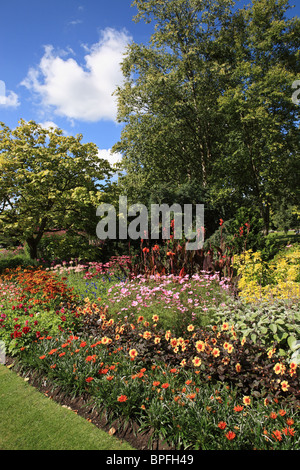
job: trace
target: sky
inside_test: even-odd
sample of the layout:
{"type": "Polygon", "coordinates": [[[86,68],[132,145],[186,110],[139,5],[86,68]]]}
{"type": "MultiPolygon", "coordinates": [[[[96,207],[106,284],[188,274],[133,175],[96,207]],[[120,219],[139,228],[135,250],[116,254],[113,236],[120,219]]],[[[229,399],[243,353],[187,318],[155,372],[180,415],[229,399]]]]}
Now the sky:
{"type": "MultiPolygon", "coordinates": [[[[119,140],[122,128],[122,124],[116,122],[117,107],[116,98],[111,95],[123,79],[120,66],[127,46],[130,42],[147,44],[153,30],[153,25],[147,25],[142,21],[138,23],[133,22],[133,18],[137,12],[136,8],[131,6],[133,0],[8,0],[0,0],[0,120],[12,129],[16,127],[20,119],[32,120],[46,127],[52,125],[59,127],[68,135],[83,134],[83,142],[94,142],[98,147],[100,156],[114,163],[122,157],[118,154],[112,155],[110,149],[119,140]]],[[[295,0],[296,7],[293,11],[293,15],[300,16],[300,0],[295,0]]]]}
{"type": "Polygon", "coordinates": [[[60,128],[68,135],[83,134],[83,142],[93,142],[98,146],[100,156],[113,163],[119,159],[120,155],[111,155],[110,149],[120,138],[122,124],[116,122],[117,104],[112,94],[123,79],[120,65],[128,43],[133,42],[148,43],[153,26],[133,22],[133,18],[137,12],[136,8],[131,7],[132,0],[26,0],[12,0],[8,1],[0,0],[0,120],[12,129],[16,127],[20,119],[32,120],[44,126],[55,125],[60,128]]]}

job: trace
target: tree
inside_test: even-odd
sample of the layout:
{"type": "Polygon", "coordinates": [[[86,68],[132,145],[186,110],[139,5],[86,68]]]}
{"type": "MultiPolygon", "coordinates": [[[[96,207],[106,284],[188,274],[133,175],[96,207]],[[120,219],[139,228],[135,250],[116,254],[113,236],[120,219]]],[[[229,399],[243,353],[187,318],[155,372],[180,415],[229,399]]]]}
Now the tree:
{"type": "Polygon", "coordinates": [[[292,85],[300,71],[299,55],[300,39],[300,20],[296,18],[287,19],[286,14],[290,6],[287,0],[254,0],[252,7],[239,10],[235,16],[235,20],[224,34],[223,40],[230,42],[234,62],[227,60],[231,70],[226,89],[217,102],[222,110],[226,127],[226,142],[223,146],[223,158],[215,168],[215,185],[223,192],[223,185],[235,188],[247,202],[258,207],[264,222],[264,231],[268,233],[270,221],[270,210],[284,198],[289,198],[291,202],[296,202],[299,195],[299,134],[299,109],[292,100],[292,85]]]}
{"type": "Polygon", "coordinates": [[[137,20],[155,21],[155,29],[148,46],[132,43],[128,48],[122,67],[125,80],[124,85],[116,90],[118,101],[118,119],[125,124],[121,137],[114,149],[123,153],[123,168],[126,174],[119,182],[135,195],[157,183],[180,186],[188,181],[197,181],[208,191],[213,203],[227,208],[231,217],[233,207],[257,205],[265,224],[265,232],[268,233],[270,209],[282,195],[296,200],[299,195],[299,186],[296,176],[299,171],[299,107],[292,100],[292,85],[300,71],[300,18],[287,18],[289,0],[253,0],[252,4],[238,10],[232,0],[135,0],[132,4],[138,8],[137,20]]]}
{"type": "Polygon", "coordinates": [[[27,242],[32,259],[36,259],[38,245],[45,232],[51,232],[62,228],[67,229],[73,228],[90,231],[96,228],[96,223],[92,229],[91,219],[94,215],[96,221],[96,207],[99,203],[106,179],[110,174],[111,169],[107,161],[99,158],[97,146],[92,143],[82,143],[82,135],[72,136],[64,136],[62,130],[55,128],[45,129],[33,121],[28,122],[21,120],[18,127],[12,130],[1,122],[0,142],[0,232],[7,236],[27,242]]]}
{"type": "Polygon", "coordinates": [[[155,31],[148,46],[133,43],[128,48],[127,54],[122,64],[125,84],[116,90],[118,98],[118,120],[126,123],[119,141],[113,149],[123,153],[123,166],[126,171],[125,181],[129,186],[133,178],[150,186],[153,182],[170,183],[180,185],[190,180],[197,180],[205,188],[209,185],[211,169],[220,152],[215,144],[223,139],[222,117],[216,106],[217,99],[224,88],[224,74],[221,48],[219,43],[220,27],[225,27],[229,17],[231,0],[214,1],[178,0],[169,1],[135,0],[133,3],[139,10],[136,20],[155,21],[155,31]]]}

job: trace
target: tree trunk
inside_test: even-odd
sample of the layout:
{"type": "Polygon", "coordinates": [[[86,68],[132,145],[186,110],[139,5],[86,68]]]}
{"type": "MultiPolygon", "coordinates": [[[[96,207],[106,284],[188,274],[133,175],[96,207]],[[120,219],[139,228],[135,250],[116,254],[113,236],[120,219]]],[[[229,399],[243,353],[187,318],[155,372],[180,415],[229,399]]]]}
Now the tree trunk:
{"type": "Polygon", "coordinates": [[[31,259],[36,260],[37,258],[37,249],[39,241],[37,238],[31,237],[26,240],[26,241],[28,245],[29,249],[30,257],[31,259]]]}
{"type": "Polygon", "coordinates": [[[268,203],[267,203],[263,205],[261,209],[261,215],[263,219],[264,225],[263,232],[265,236],[267,236],[269,232],[270,220],[270,207],[268,203]]]}

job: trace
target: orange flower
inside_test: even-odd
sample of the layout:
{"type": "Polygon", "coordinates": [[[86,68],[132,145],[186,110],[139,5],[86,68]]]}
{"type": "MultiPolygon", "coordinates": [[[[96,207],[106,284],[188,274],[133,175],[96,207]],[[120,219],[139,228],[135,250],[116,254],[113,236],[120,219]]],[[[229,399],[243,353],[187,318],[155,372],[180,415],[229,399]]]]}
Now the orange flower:
{"type": "Polygon", "coordinates": [[[160,382],[158,381],[153,381],[153,386],[159,386],[160,384],[160,382]]]}
{"type": "Polygon", "coordinates": [[[162,388],[167,389],[169,387],[169,383],[164,383],[163,385],[162,383],[162,388]]]}
{"type": "Polygon", "coordinates": [[[224,429],[225,429],[227,425],[226,422],[222,421],[218,423],[218,427],[223,430],[224,429]]]}
{"type": "Polygon", "coordinates": [[[234,411],[237,412],[239,412],[243,410],[243,406],[239,405],[238,405],[234,407],[234,411]]]}
{"type": "Polygon", "coordinates": [[[125,395],[120,395],[117,400],[119,402],[123,402],[127,401],[127,398],[129,398],[125,395]]]}
{"type": "Polygon", "coordinates": [[[225,435],[228,440],[233,440],[235,438],[236,434],[234,432],[230,431],[227,431],[229,432],[225,435]]]}
{"type": "Polygon", "coordinates": [[[275,438],[279,441],[283,440],[282,439],[282,436],[280,431],[279,430],[275,430],[274,432],[273,430],[273,434],[275,438]]]}
{"type": "Polygon", "coordinates": [[[241,367],[240,363],[237,363],[235,367],[235,368],[238,373],[241,372],[241,367]]]}
{"type": "Polygon", "coordinates": [[[53,349],[48,352],[49,356],[50,355],[54,354],[57,350],[57,348],[55,349],[53,349]]]}
{"type": "Polygon", "coordinates": [[[92,377],[88,377],[87,379],[86,377],[86,382],[90,382],[94,379],[92,377]]]}
{"type": "Polygon", "coordinates": [[[288,426],[292,426],[294,424],[294,420],[292,418],[288,418],[286,421],[286,422],[288,426]]]}

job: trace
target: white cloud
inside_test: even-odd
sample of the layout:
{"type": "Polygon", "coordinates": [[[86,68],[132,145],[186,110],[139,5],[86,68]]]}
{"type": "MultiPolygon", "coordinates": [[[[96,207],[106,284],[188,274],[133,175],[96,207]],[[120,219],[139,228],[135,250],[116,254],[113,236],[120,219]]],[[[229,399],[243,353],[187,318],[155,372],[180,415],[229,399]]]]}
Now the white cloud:
{"type": "Polygon", "coordinates": [[[123,78],[120,66],[125,49],[131,38],[126,31],[117,31],[111,28],[107,28],[101,32],[100,41],[88,48],[84,46],[87,53],[84,58],[85,67],[72,58],[68,58],[61,52],[56,54],[52,46],[46,46],[44,55],[36,68],[31,68],[21,84],[38,95],[43,106],[53,108],[56,114],[67,118],[90,122],[95,122],[101,120],[115,120],[117,111],[116,99],[112,94],[118,85],[122,84],[123,78]]]}
{"type": "Polygon", "coordinates": [[[44,121],[46,122],[42,122],[38,124],[44,129],[50,129],[51,127],[56,128],[58,128],[58,124],[57,126],[53,121],[44,121]]]}
{"type": "Polygon", "coordinates": [[[6,89],[5,82],[1,80],[0,81],[0,106],[8,108],[8,107],[12,107],[14,108],[19,106],[20,105],[19,101],[18,96],[15,92],[7,90],[6,89]]]}
{"type": "Polygon", "coordinates": [[[121,154],[117,152],[114,153],[110,150],[112,149],[99,149],[98,152],[98,154],[101,159],[107,159],[111,166],[120,162],[122,158],[122,156],[121,154]]]}

